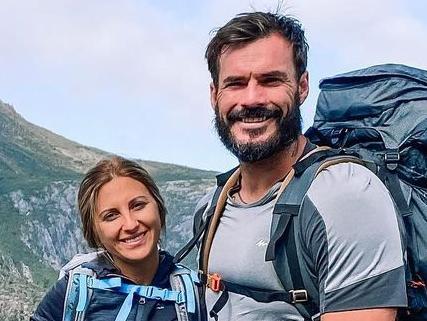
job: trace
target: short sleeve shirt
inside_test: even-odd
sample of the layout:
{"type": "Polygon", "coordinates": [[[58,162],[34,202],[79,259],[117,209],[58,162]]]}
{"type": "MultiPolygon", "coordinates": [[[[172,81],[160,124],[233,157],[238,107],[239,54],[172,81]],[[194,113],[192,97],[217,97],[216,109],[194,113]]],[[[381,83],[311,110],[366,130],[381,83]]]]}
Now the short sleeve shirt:
{"type": "MultiPolygon", "coordinates": [[[[377,177],[364,167],[353,163],[343,163],[331,166],[320,173],[313,182],[304,198],[299,216],[298,236],[301,250],[300,254],[312,276],[313,283],[318,284],[320,313],[382,307],[397,307],[406,306],[406,298],[402,247],[397,217],[394,205],[387,189],[377,177]]],[[[269,290],[284,290],[271,262],[264,261],[266,248],[270,238],[270,228],[275,198],[278,188],[276,184],[264,198],[255,204],[241,205],[237,204],[229,197],[212,245],[208,269],[210,273],[217,272],[226,280],[238,284],[269,290]]],[[[238,294],[230,293],[230,298],[219,314],[219,320],[304,320],[295,307],[283,302],[260,303],[238,294]]],[[[209,311],[220,295],[207,289],[207,307],[209,311]]]]}

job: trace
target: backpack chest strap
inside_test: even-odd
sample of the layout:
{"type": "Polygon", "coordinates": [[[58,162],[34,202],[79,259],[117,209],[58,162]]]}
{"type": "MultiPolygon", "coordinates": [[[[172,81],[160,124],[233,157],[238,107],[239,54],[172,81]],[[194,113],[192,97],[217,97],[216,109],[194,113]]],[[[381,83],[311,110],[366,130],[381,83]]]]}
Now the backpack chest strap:
{"type": "Polygon", "coordinates": [[[114,277],[103,279],[97,279],[96,277],[82,274],[76,276],[79,280],[79,297],[76,311],[80,312],[85,309],[87,302],[87,293],[89,288],[93,289],[97,289],[127,294],[127,295],[114,321],[126,321],[132,308],[133,298],[135,294],[144,298],[165,301],[171,301],[178,304],[186,302],[186,297],[184,293],[180,291],[175,291],[167,289],[163,289],[153,286],[137,285],[124,283],[120,277],[114,277]]]}

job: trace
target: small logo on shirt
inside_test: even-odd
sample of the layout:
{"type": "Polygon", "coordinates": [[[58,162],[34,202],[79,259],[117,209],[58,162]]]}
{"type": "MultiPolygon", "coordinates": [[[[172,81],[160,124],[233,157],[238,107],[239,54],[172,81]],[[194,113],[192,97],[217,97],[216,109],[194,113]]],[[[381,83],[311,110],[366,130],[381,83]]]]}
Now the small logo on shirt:
{"type": "Polygon", "coordinates": [[[264,247],[268,245],[268,242],[262,239],[260,240],[256,243],[256,246],[260,247],[264,247]]]}

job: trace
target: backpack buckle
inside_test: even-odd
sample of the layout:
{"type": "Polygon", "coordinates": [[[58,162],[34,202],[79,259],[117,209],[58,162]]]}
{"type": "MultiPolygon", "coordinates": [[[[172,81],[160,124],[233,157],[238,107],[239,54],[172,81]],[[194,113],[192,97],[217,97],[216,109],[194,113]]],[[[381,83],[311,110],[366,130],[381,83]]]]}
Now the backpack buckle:
{"type": "Polygon", "coordinates": [[[392,150],[387,150],[384,155],[384,161],[386,165],[386,167],[390,170],[394,170],[397,168],[397,164],[400,160],[400,154],[398,150],[396,149],[390,149],[392,150]]]}
{"type": "Polygon", "coordinates": [[[303,289],[301,290],[290,290],[289,292],[291,296],[291,302],[295,304],[296,303],[300,303],[307,302],[308,300],[308,295],[307,290],[303,289]]]}
{"type": "Polygon", "coordinates": [[[221,278],[219,274],[218,273],[214,273],[212,274],[208,274],[207,286],[213,291],[215,292],[219,292],[221,289],[221,278]]]}

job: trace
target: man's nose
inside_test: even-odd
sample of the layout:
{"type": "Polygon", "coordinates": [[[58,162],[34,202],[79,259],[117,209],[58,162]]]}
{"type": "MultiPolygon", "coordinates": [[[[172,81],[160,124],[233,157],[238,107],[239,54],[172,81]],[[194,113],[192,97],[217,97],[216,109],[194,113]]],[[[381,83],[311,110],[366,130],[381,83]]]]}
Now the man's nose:
{"type": "Polygon", "coordinates": [[[259,84],[254,80],[250,80],[247,86],[243,92],[242,93],[241,102],[241,106],[244,107],[248,108],[253,107],[258,107],[267,105],[268,101],[265,88],[259,84]]]}

